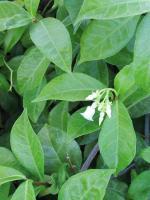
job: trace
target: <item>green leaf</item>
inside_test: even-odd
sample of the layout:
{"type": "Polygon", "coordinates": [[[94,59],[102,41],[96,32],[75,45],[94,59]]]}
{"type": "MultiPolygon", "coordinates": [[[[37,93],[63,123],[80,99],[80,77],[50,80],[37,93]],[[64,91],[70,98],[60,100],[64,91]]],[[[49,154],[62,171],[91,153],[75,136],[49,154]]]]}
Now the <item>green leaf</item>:
{"type": "Polygon", "coordinates": [[[131,184],[128,192],[130,198],[134,200],[148,200],[150,196],[150,170],[143,172],[134,179],[131,184]]]}
{"type": "Polygon", "coordinates": [[[112,106],[112,116],[109,120],[108,116],[103,123],[100,134],[99,139],[99,145],[101,154],[104,161],[108,166],[110,168],[114,168],[116,169],[116,173],[120,172],[122,170],[130,164],[134,158],[136,151],[136,139],[134,129],[129,115],[127,110],[124,105],[120,102],[116,101],[112,106]]]}
{"type": "Polygon", "coordinates": [[[40,131],[38,134],[40,140],[44,151],[45,159],[45,168],[47,173],[56,172],[57,172],[60,167],[61,167],[63,163],[67,163],[67,155],[70,159],[73,166],[74,164],[79,170],[81,163],[81,153],[80,149],[78,145],[75,141],[71,141],[73,142],[69,143],[66,136],[66,133],[59,129],[49,127],[48,125],[45,125],[40,131]]]}
{"type": "Polygon", "coordinates": [[[109,20],[105,21],[95,20],[90,23],[84,31],[82,36],[81,39],[80,46],[81,44],[81,55],[80,62],[84,62],[86,61],[104,59],[108,57],[112,56],[121,50],[129,41],[132,37],[135,31],[135,29],[139,18],[138,16],[136,17],[132,17],[120,19],[109,20]]]}
{"type": "Polygon", "coordinates": [[[80,114],[84,112],[86,108],[82,108],[80,109],[74,113],[73,114],[69,120],[68,124],[67,131],[68,138],[73,139],[77,138],[78,137],[92,133],[93,133],[98,130],[100,129],[98,122],[99,114],[100,113],[96,113],[94,117],[93,121],[89,121],[84,118],[85,117],[81,116],[82,115],[80,114]]]}
{"type": "Polygon", "coordinates": [[[147,162],[150,163],[150,147],[146,147],[148,148],[143,149],[141,153],[141,157],[147,162]]]}
{"type": "Polygon", "coordinates": [[[11,199],[12,200],[21,200],[19,199],[26,200],[36,200],[34,189],[32,185],[32,182],[29,180],[27,180],[27,181],[23,183],[20,185],[19,186],[16,190],[11,199]]]}
{"type": "Polygon", "coordinates": [[[18,87],[19,87],[21,93],[24,93],[26,89],[27,90],[31,90],[37,88],[41,82],[47,69],[49,64],[49,60],[36,48],[33,48],[25,55],[18,69],[17,74],[18,87]]]}
{"type": "Polygon", "coordinates": [[[25,26],[23,27],[21,27],[13,29],[7,31],[4,41],[4,49],[5,53],[7,53],[11,51],[11,50],[14,46],[20,39],[25,31],[27,27],[25,26]]]}
{"type": "Polygon", "coordinates": [[[36,88],[32,89],[31,88],[31,87],[26,90],[23,95],[23,104],[24,108],[27,108],[28,115],[31,120],[35,123],[36,123],[38,119],[45,107],[46,103],[45,101],[41,102],[34,103],[32,102],[40,93],[43,88],[46,84],[47,83],[45,79],[42,79],[44,80],[40,83],[39,84],[36,88]]]}
{"type": "Polygon", "coordinates": [[[48,124],[52,127],[58,128],[65,131],[67,130],[68,118],[69,118],[68,107],[68,102],[62,102],[58,104],[50,111],[48,118],[48,124]]]}
{"type": "Polygon", "coordinates": [[[150,14],[147,14],[142,20],[139,25],[136,33],[136,37],[134,49],[134,60],[137,60],[137,62],[140,60],[145,59],[149,59],[150,55],[150,36],[149,38],[148,34],[150,31],[150,14]]]}
{"type": "Polygon", "coordinates": [[[9,167],[1,166],[0,167],[0,185],[10,182],[17,180],[23,180],[27,178],[20,172],[15,169],[9,167]]]}
{"type": "Polygon", "coordinates": [[[63,74],[55,78],[46,85],[39,96],[35,99],[35,102],[47,100],[55,100],[74,101],[78,101],[85,100],[85,99],[92,91],[97,89],[101,89],[105,87],[102,83],[95,79],[87,75],[80,73],[70,73],[68,74],[63,74]]]}
{"type": "Polygon", "coordinates": [[[8,200],[8,198],[10,187],[10,183],[7,183],[0,186],[0,199],[4,200],[8,200]]]}
{"type": "Polygon", "coordinates": [[[37,23],[31,26],[30,33],[31,38],[34,43],[47,58],[52,62],[59,67],[64,71],[68,72],[71,71],[72,53],[72,47],[70,37],[68,32],[63,23],[58,20],[54,18],[48,18],[41,20],[37,23]]]}
{"type": "Polygon", "coordinates": [[[10,138],[11,146],[12,150],[18,160],[26,170],[27,170],[37,179],[41,179],[42,181],[44,174],[44,157],[41,145],[39,140],[37,136],[33,130],[29,121],[27,114],[27,110],[25,109],[24,111],[14,124],[12,129],[11,132],[11,140],[10,138]]]}
{"type": "Polygon", "coordinates": [[[105,194],[106,188],[109,181],[110,177],[113,172],[113,170],[106,169],[102,170],[96,169],[92,169],[94,170],[88,170],[86,171],[73,176],[67,180],[61,189],[58,196],[58,200],[65,200],[63,199],[72,200],[78,199],[81,200],[88,200],[86,199],[94,200],[99,199],[97,200],[102,200],[105,194]]]}
{"type": "Polygon", "coordinates": [[[25,10],[15,3],[14,2],[6,1],[0,1],[0,31],[8,30],[9,29],[21,27],[26,25],[33,21],[31,17],[25,10]]]}
{"type": "Polygon", "coordinates": [[[41,0],[24,0],[25,6],[29,13],[34,17],[36,16],[36,12],[37,12],[40,1],[41,0]]]}
{"type": "Polygon", "coordinates": [[[112,19],[126,17],[128,17],[142,14],[150,11],[150,0],[126,0],[114,0],[116,1],[108,0],[100,0],[102,1],[96,0],[91,0],[93,1],[87,0],[83,0],[83,3],[78,14],[75,24],[76,24],[83,20],[88,19],[112,19]]]}

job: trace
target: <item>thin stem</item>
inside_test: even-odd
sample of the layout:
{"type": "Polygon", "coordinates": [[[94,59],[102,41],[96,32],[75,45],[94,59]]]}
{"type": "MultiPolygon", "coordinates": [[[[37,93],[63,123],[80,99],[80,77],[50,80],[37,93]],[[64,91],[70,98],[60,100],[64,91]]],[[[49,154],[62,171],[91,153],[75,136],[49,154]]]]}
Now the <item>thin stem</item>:
{"type": "Polygon", "coordinates": [[[4,63],[7,68],[10,72],[10,86],[9,91],[12,91],[13,83],[13,71],[7,63],[3,57],[3,59],[4,63]]]}
{"type": "Polygon", "coordinates": [[[44,182],[37,181],[33,182],[34,185],[39,186],[49,186],[51,185],[47,182],[44,182]]]}
{"type": "Polygon", "coordinates": [[[89,155],[87,159],[84,163],[80,171],[82,172],[83,171],[87,170],[91,164],[93,160],[97,154],[99,150],[99,147],[97,143],[93,148],[89,155]]]}
{"type": "Polygon", "coordinates": [[[47,9],[52,1],[53,0],[49,0],[49,1],[44,8],[42,12],[42,15],[44,15],[47,9]]]}

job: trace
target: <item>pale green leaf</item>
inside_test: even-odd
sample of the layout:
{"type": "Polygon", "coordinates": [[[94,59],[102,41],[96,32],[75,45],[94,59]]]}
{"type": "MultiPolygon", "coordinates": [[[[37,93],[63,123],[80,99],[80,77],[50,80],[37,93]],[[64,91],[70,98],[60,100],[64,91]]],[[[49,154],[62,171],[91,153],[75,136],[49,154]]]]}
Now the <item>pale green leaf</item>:
{"type": "Polygon", "coordinates": [[[95,79],[85,74],[79,73],[71,73],[67,74],[63,74],[55,78],[46,85],[39,96],[35,100],[35,102],[47,100],[55,100],[74,101],[78,101],[85,100],[86,97],[94,90],[101,89],[105,87],[102,83],[95,79]]]}
{"type": "Polygon", "coordinates": [[[44,173],[44,157],[41,145],[39,140],[37,136],[33,130],[29,121],[27,114],[27,110],[25,109],[24,111],[14,124],[12,129],[11,132],[11,140],[10,138],[11,146],[12,150],[18,160],[26,170],[32,174],[36,179],[43,179],[44,173]]]}
{"type": "Polygon", "coordinates": [[[75,25],[76,24],[83,20],[88,19],[112,19],[126,17],[128,17],[142,14],[150,11],[150,0],[107,0],[83,0],[83,2],[77,17],[76,21],[75,25]]]}
{"type": "Polygon", "coordinates": [[[96,169],[91,169],[93,170],[88,170],[86,171],[73,176],[67,180],[61,189],[58,196],[58,200],[65,200],[63,199],[72,200],[77,200],[75,199],[82,200],[88,200],[86,199],[95,200],[103,200],[103,198],[105,194],[106,188],[110,178],[113,172],[113,170],[106,169],[102,170],[96,169]]]}
{"type": "Polygon", "coordinates": [[[31,17],[25,10],[15,3],[14,2],[6,1],[0,1],[0,31],[2,31],[10,29],[19,27],[24,26],[32,22],[32,18],[31,17]]]}
{"type": "Polygon", "coordinates": [[[27,178],[20,172],[15,169],[9,167],[1,166],[0,167],[0,185],[4,184],[5,183],[11,182],[17,180],[23,180],[27,178]]]}
{"type": "Polygon", "coordinates": [[[26,89],[27,90],[31,90],[37,88],[37,87],[42,80],[47,69],[49,64],[49,60],[36,48],[33,48],[25,55],[18,69],[17,74],[18,87],[19,87],[21,93],[24,93],[26,89]]]}
{"type": "Polygon", "coordinates": [[[34,17],[36,16],[36,12],[37,12],[40,1],[41,0],[24,0],[25,6],[29,13],[34,17]]]}
{"type": "Polygon", "coordinates": [[[31,181],[29,180],[27,180],[27,181],[23,183],[20,185],[19,186],[14,193],[11,199],[12,200],[36,200],[34,189],[31,181]]]}
{"type": "Polygon", "coordinates": [[[50,126],[46,125],[39,131],[38,135],[44,151],[45,161],[45,168],[47,173],[56,172],[59,170],[59,169],[63,164],[68,162],[67,159],[67,155],[71,161],[72,165],[75,165],[77,169],[79,169],[82,161],[81,153],[80,149],[78,145],[75,141],[69,142],[68,141],[67,134],[61,130],[56,128],[51,128],[50,126]]]}
{"type": "Polygon", "coordinates": [[[106,117],[106,118],[103,123],[102,126],[99,138],[99,145],[101,154],[104,161],[107,165],[110,168],[114,168],[116,169],[116,173],[120,172],[122,170],[130,164],[134,158],[136,151],[136,139],[134,129],[129,115],[127,110],[124,105],[120,102],[116,101],[112,106],[112,114],[111,118],[106,117]]]}
{"type": "Polygon", "coordinates": [[[139,18],[138,16],[136,17],[132,17],[120,19],[109,20],[105,21],[95,20],[90,23],[84,31],[82,36],[81,39],[80,46],[81,44],[81,55],[80,62],[84,62],[86,61],[104,59],[108,57],[112,56],[121,50],[129,41],[132,37],[135,31],[135,29],[139,18]]]}
{"type": "Polygon", "coordinates": [[[138,175],[132,182],[129,189],[128,194],[129,192],[129,197],[133,200],[149,200],[150,194],[150,170],[146,171],[145,171],[138,175]]]}
{"type": "Polygon", "coordinates": [[[150,163],[150,147],[146,147],[148,148],[143,149],[141,153],[141,157],[147,162],[150,163]]]}
{"type": "Polygon", "coordinates": [[[31,38],[34,43],[47,58],[63,70],[67,72],[71,71],[72,55],[72,47],[70,37],[68,32],[63,23],[58,20],[54,18],[48,18],[41,20],[37,23],[31,26],[30,33],[31,38]]]}

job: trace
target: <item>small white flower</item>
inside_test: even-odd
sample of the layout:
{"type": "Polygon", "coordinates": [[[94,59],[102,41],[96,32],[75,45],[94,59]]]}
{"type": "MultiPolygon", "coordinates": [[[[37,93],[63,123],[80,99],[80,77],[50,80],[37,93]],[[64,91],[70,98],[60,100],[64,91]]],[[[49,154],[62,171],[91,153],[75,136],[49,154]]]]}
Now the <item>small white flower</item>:
{"type": "Polygon", "coordinates": [[[100,126],[104,119],[105,113],[104,112],[100,112],[99,121],[99,126],[100,126]]]}
{"type": "Polygon", "coordinates": [[[88,106],[85,111],[85,112],[80,114],[86,119],[90,121],[93,121],[93,117],[95,113],[95,108],[91,107],[93,106],[88,106]]]}
{"type": "Polygon", "coordinates": [[[111,102],[108,101],[106,107],[106,113],[109,118],[111,118],[111,102]]]}
{"type": "Polygon", "coordinates": [[[92,94],[86,97],[86,100],[90,100],[88,101],[94,100],[97,96],[97,92],[93,92],[92,94]]]}

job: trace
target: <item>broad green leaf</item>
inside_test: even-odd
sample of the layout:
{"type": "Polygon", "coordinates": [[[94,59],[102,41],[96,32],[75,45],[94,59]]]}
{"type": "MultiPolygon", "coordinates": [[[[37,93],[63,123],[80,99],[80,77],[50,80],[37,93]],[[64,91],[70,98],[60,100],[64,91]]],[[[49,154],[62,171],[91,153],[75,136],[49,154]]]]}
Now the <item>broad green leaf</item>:
{"type": "Polygon", "coordinates": [[[17,180],[23,180],[27,178],[20,172],[15,169],[9,167],[1,166],[0,167],[0,185],[10,182],[17,180]]]}
{"type": "Polygon", "coordinates": [[[121,102],[117,101],[112,105],[112,115],[110,119],[107,116],[102,125],[102,126],[99,138],[99,145],[101,154],[104,161],[107,165],[110,168],[114,168],[116,169],[116,173],[120,172],[122,170],[130,164],[134,158],[136,151],[136,139],[134,129],[129,115],[127,110],[121,102]]]}
{"type": "Polygon", "coordinates": [[[4,41],[4,49],[5,53],[7,53],[11,51],[11,50],[14,46],[20,39],[25,31],[27,27],[25,26],[23,27],[21,27],[13,29],[7,31],[4,41]]]}
{"type": "Polygon", "coordinates": [[[10,29],[24,26],[32,22],[32,18],[31,17],[25,10],[15,3],[14,2],[6,1],[0,1],[0,31],[2,31],[10,29]]]}
{"type": "Polygon", "coordinates": [[[29,180],[27,180],[27,181],[23,183],[20,185],[19,186],[14,193],[11,199],[12,200],[21,200],[19,199],[26,200],[36,200],[34,189],[31,181],[29,180]]]}
{"type": "Polygon", "coordinates": [[[74,70],[74,72],[78,72],[87,74],[87,75],[91,76],[96,79],[97,79],[104,84],[107,85],[109,84],[109,74],[107,64],[103,61],[89,61],[91,62],[86,62],[79,65],[75,65],[74,70]]]}
{"type": "Polygon", "coordinates": [[[143,150],[141,154],[141,156],[146,162],[150,163],[150,147],[148,147],[144,149],[143,150]]]}
{"type": "Polygon", "coordinates": [[[58,20],[54,18],[46,18],[42,20],[41,20],[37,23],[31,26],[30,33],[31,38],[34,43],[47,58],[52,62],[59,67],[64,71],[68,72],[71,71],[72,53],[72,49],[70,37],[68,32],[63,23],[58,20]]]}
{"type": "Polygon", "coordinates": [[[72,200],[76,200],[74,199],[83,200],[88,200],[86,199],[94,200],[99,199],[97,200],[102,200],[105,194],[106,188],[110,178],[113,172],[113,170],[106,169],[102,170],[96,169],[91,169],[93,170],[88,170],[86,171],[73,176],[67,180],[61,189],[58,196],[58,200],[65,200],[63,199],[72,200]]]}
{"type": "Polygon", "coordinates": [[[26,89],[27,90],[31,90],[37,88],[37,87],[42,80],[47,69],[49,64],[49,60],[36,48],[33,48],[25,55],[18,69],[17,74],[17,79],[19,88],[21,93],[24,93],[26,89]]]}
{"type": "Polygon", "coordinates": [[[84,117],[80,115],[85,111],[86,107],[81,109],[80,109],[74,113],[73,114],[70,118],[68,123],[67,132],[68,138],[73,139],[77,138],[78,137],[92,133],[93,133],[98,130],[100,129],[98,122],[99,114],[100,113],[96,113],[93,119],[93,121],[89,121],[84,118],[84,117]]]}
{"type": "Polygon", "coordinates": [[[9,85],[9,84],[5,76],[1,73],[0,74],[0,89],[4,91],[8,91],[10,86],[9,85]]]}
{"type": "Polygon", "coordinates": [[[145,13],[150,11],[150,0],[107,0],[83,0],[83,2],[77,17],[76,21],[75,25],[76,24],[83,20],[88,19],[112,19],[126,17],[138,15],[145,13]]]}
{"type": "Polygon", "coordinates": [[[137,62],[140,60],[145,59],[149,59],[150,55],[150,37],[148,36],[150,31],[150,14],[147,14],[142,20],[139,25],[136,33],[136,37],[134,51],[134,60],[137,60],[137,62]]]}
{"type": "Polygon", "coordinates": [[[69,117],[68,108],[68,102],[62,102],[58,104],[50,111],[48,118],[48,124],[52,127],[58,128],[65,131],[67,130],[67,126],[69,117]]]}
{"type": "Polygon", "coordinates": [[[0,199],[4,200],[8,200],[8,198],[10,187],[10,183],[7,183],[0,186],[0,199]]]}
{"type": "Polygon", "coordinates": [[[27,114],[27,110],[25,109],[24,111],[14,124],[12,129],[11,132],[11,140],[10,138],[11,146],[12,150],[18,160],[26,170],[27,170],[37,179],[43,179],[44,173],[44,157],[41,145],[39,140],[37,136],[33,130],[28,118],[27,114]]]}
{"type": "Polygon", "coordinates": [[[111,180],[108,185],[104,199],[105,200],[126,200],[128,187],[126,184],[126,183],[116,180],[111,180]]]}
{"type": "Polygon", "coordinates": [[[148,200],[150,196],[150,170],[146,171],[145,171],[140,174],[133,180],[131,184],[128,192],[129,196],[132,200],[148,200]]]}
{"type": "Polygon", "coordinates": [[[90,23],[84,31],[82,36],[81,39],[80,46],[81,44],[81,53],[80,62],[84,62],[86,61],[104,59],[106,58],[114,55],[122,49],[129,41],[132,37],[135,31],[135,29],[139,18],[138,16],[136,17],[132,17],[120,19],[108,20],[107,21],[103,20],[95,20],[90,23]]]}
{"type": "Polygon", "coordinates": [[[39,138],[43,148],[45,157],[45,168],[47,173],[56,172],[57,172],[59,168],[64,164],[62,163],[67,163],[67,156],[69,156],[71,163],[77,167],[77,169],[79,169],[81,164],[81,153],[80,149],[78,145],[75,141],[71,141],[73,142],[69,143],[66,136],[66,133],[59,129],[49,127],[48,125],[45,125],[40,131],[38,134],[39,138]]]}
{"type": "Polygon", "coordinates": [[[101,89],[105,87],[102,83],[95,79],[87,75],[80,73],[68,73],[70,74],[65,73],[55,78],[46,85],[39,96],[35,99],[35,102],[49,100],[55,100],[74,101],[78,101],[85,100],[85,99],[92,91],[97,89],[101,89]]]}
{"type": "Polygon", "coordinates": [[[28,11],[33,17],[36,16],[36,12],[37,12],[40,1],[41,0],[24,0],[25,6],[28,11]]]}
{"type": "Polygon", "coordinates": [[[32,101],[39,95],[42,89],[46,84],[46,79],[42,79],[44,80],[35,88],[34,89],[28,88],[29,89],[25,91],[23,95],[23,104],[24,108],[27,108],[28,115],[31,120],[35,123],[36,123],[38,119],[45,107],[46,103],[45,101],[41,102],[37,102],[33,103],[32,101]]]}

